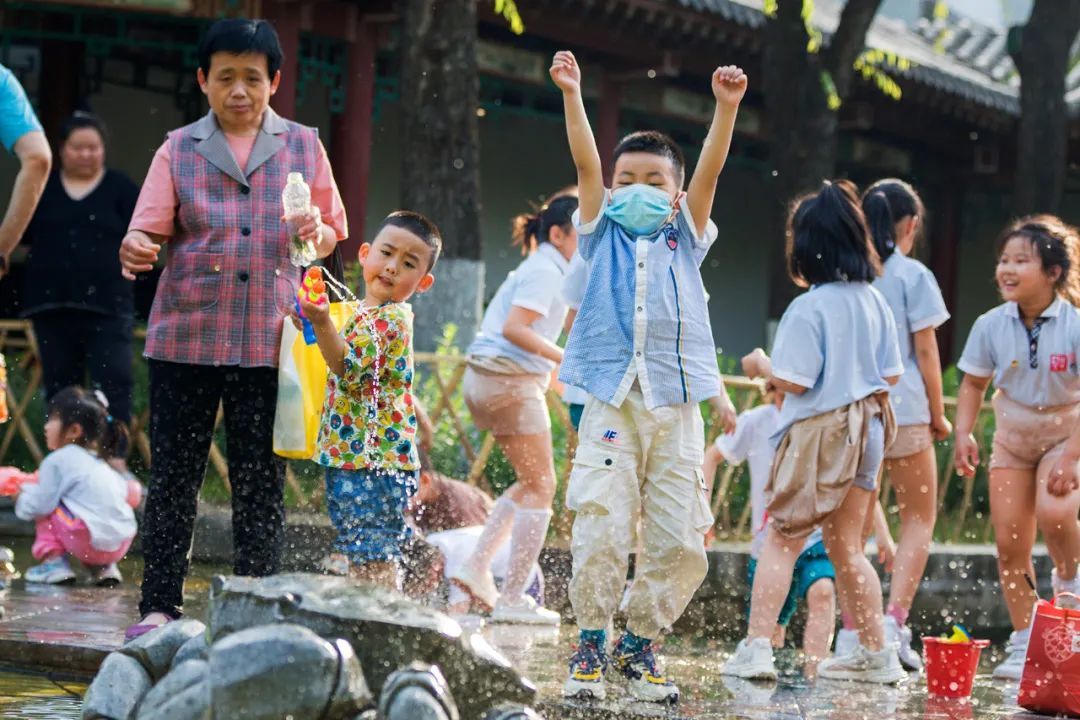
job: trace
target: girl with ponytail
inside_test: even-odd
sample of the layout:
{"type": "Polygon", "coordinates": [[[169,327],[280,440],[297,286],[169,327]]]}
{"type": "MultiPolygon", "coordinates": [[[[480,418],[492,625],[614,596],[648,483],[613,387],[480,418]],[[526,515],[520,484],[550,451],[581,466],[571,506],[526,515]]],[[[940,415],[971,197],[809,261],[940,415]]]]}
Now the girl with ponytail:
{"type": "Polygon", "coordinates": [[[68,584],[75,582],[76,575],[70,563],[71,557],[81,562],[97,586],[114,586],[123,580],[116,563],[126,555],[137,530],[133,507],[139,504],[141,489],[136,480],[123,477],[108,462],[127,446],[127,427],[111,415],[104,394],[73,386],[59,391],[49,402],[45,434],[49,454],[39,468],[37,482],[24,484],[17,499],[15,511],[18,518],[35,521],[36,531],[31,554],[41,563],[27,570],[26,580],[33,583],[68,584]]]}
{"type": "Polygon", "coordinates": [[[893,684],[905,678],[895,646],[884,641],[881,583],[863,551],[863,528],[877,501],[877,474],[895,427],[887,393],[903,370],[894,321],[885,299],[870,286],[880,273],[880,266],[854,186],[845,181],[827,183],[820,191],[797,201],[788,225],[788,268],[795,283],[811,289],[794,300],[781,318],[772,359],[759,349],[744,360],[743,368],[750,376],[761,376],[786,395],[772,439],[777,451],[766,490],[768,523],[754,576],[748,633],[721,672],[749,679],[777,678],[770,640],[791,585],[796,563],[808,538],[820,527],[829,559],[834,567],[841,610],[852,618],[859,636],[849,651],[821,661],[816,670],[822,678],[893,684]]]}
{"type": "Polygon", "coordinates": [[[562,295],[563,279],[577,250],[577,234],[571,219],[579,204],[576,195],[559,193],[535,213],[518,216],[513,222],[513,241],[527,257],[500,286],[485,313],[479,334],[467,350],[467,367],[463,381],[464,396],[477,429],[491,431],[514,470],[517,481],[497,500],[472,555],[450,578],[453,583],[467,592],[480,609],[493,610],[492,621],[559,625],[559,614],[538,606],[525,592],[529,576],[542,548],[550,519],[555,487],[550,421],[545,397],[552,372],[562,360],[563,351],[556,343],[568,309],[562,295]],[[501,592],[495,585],[490,568],[495,553],[507,541],[511,542],[510,563],[501,592]]]}
{"type": "MultiPolygon", "coordinates": [[[[945,416],[941,364],[935,330],[950,318],[934,274],[920,262],[910,257],[925,214],[921,198],[909,184],[899,179],[882,179],[870,186],[862,196],[862,207],[877,252],[883,263],[883,274],[872,284],[887,300],[895,321],[904,371],[891,396],[897,423],[897,439],[885,454],[885,469],[896,492],[901,527],[884,621],[887,643],[898,643],[900,660],[907,670],[916,671],[922,668],[921,656],[911,647],[912,635],[906,621],[927,562],[936,518],[937,488],[937,461],[933,443],[948,438],[952,428],[945,416]]],[[[837,640],[838,651],[853,640],[854,632],[841,630],[837,640]]]]}

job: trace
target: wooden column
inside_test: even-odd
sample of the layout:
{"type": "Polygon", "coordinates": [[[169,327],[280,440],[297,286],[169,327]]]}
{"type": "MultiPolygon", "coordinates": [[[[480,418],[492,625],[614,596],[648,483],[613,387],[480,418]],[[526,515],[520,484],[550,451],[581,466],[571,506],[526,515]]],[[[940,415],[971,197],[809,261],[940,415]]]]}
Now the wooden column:
{"type": "MultiPolygon", "coordinates": [[[[960,231],[961,193],[959,189],[963,183],[957,178],[953,178],[937,190],[930,206],[933,210],[933,221],[930,242],[931,249],[930,266],[939,284],[947,308],[955,316],[958,297],[958,278],[960,231]]],[[[954,321],[943,324],[937,331],[940,357],[943,366],[949,366],[953,360],[954,321]]]]}
{"type": "Polygon", "coordinates": [[[610,188],[613,169],[612,154],[619,140],[619,116],[621,97],[621,86],[619,82],[605,75],[602,83],[597,124],[597,146],[603,165],[605,184],[610,188]]]}
{"type": "Polygon", "coordinates": [[[296,114],[300,43],[300,23],[301,3],[287,3],[280,0],[266,0],[264,5],[266,19],[270,21],[278,34],[284,56],[281,68],[281,81],[277,91],[271,100],[271,105],[278,114],[288,119],[294,119],[296,114]]]}
{"type": "Polygon", "coordinates": [[[331,161],[347,215],[351,235],[341,248],[345,262],[353,262],[364,237],[371,151],[376,70],[375,65],[377,42],[377,34],[373,25],[361,19],[358,23],[356,38],[347,45],[345,101],[344,112],[333,117],[331,132],[331,161]]]}

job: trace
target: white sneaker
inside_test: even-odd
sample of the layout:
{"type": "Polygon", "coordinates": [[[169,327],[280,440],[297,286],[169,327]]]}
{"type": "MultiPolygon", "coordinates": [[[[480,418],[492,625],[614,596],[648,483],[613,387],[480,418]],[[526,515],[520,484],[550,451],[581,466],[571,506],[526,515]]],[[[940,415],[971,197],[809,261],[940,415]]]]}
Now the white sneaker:
{"type": "Polygon", "coordinates": [[[482,572],[477,572],[472,569],[469,563],[463,563],[448,579],[470,595],[476,603],[482,605],[485,611],[491,611],[496,607],[500,595],[492,574],[489,570],[482,572]]]}
{"type": "Polygon", "coordinates": [[[883,684],[895,684],[907,678],[907,674],[901,665],[895,645],[887,644],[879,651],[872,653],[859,643],[852,653],[823,660],[818,666],[818,677],[833,680],[844,680],[883,684]]]}
{"type": "Polygon", "coordinates": [[[117,565],[114,563],[106,565],[91,568],[91,577],[94,584],[100,587],[115,587],[123,582],[123,577],[117,565]]]}
{"type": "MultiPolygon", "coordinates": [[[[1054,596],[1064,593],[1080,596],[1080,574],[1070,580],[1062,580],[1054,569],[1052,572],[1052,587],[1054,596]]],[[[1080,602],[1072,598],[1067,597],[1056,603],[1060,607],[1071,609],[1075,609],[1080,608],[1080,602]]]]}
{"type": "Polygon", "coordinates": [[[851,654],[859,644],[859,639],[857,631],[848,629],[840,629],[836,635],[834,651],[834,656],[842,656],[851,654]]]}
{"type": "Polygon", "coordinates": [[[558,613],[539,606],[531,596],[523,596],[520,602],[514,603],[500,601],[496,606],[491,616],[491,623],[497,623],[539,625],[559,627],[562,619],[558,613]]]}
{"type": "Polygon", "coordinates": [[[27,570],[25,576],[26,581],[30,583],[55,584],[70,584],[76,582],[76,575],[65,557],[61,556],[32,567],[27,570]]]}
{"type": "Polygon", "coordinates": [[[746,679],[776,680],[778,676],[774,662],[773,649],[768,638],[756,638],[752,640],[744,639],[739,643],[734,654],[730,657],[721,670],[721,674],[734,676],[746,679]]]}
{"type": "Polygon", "coordinates": [[[921,671],[923,664],[920,655],[911,647],[912,635],[910,628],[906,625],[899,625],[894,617],[886,614],[883,618],[883,627],[886,645],[897,645],[899,659],[905,670],[915,672],[921,671]]]}
{"type": "Polygon", "coordinates": [[[1022,676],[1026,658],[1030,629],[1012,632],[1005,648],[1006,659],[993,670],[992,676],[996,679],[1012,680],[1019,681],[1022,676]]]}

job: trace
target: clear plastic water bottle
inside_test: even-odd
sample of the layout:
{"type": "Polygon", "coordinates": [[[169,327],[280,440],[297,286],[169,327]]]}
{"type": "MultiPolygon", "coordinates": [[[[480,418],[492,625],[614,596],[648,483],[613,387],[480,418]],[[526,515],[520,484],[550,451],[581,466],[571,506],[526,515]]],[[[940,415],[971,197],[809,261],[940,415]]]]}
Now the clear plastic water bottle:
{"type": "Polygon", "coordinates": [[[293,265],[300,267],[309,266],[317,259],[317,251],[312,243],[302,240],[299,236],[297,230],[312,214],[310,189],[304,180],[302,174],[297,172],[290,172],[287,177],[287,182],[282,194],[282,200],[289,242],[290,259],[293,265]]]}

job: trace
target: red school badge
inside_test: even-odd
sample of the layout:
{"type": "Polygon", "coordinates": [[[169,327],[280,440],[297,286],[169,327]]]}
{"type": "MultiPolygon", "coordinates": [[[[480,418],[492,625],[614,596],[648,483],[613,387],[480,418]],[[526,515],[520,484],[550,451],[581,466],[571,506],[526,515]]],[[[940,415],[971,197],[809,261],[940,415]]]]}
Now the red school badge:
{"type": "Polygon", "coordinates": [[[1050,372],[1065,372],[1068,370],[1069,362],[1069,356],[1066,354],[1051,354],[1050,359],[1050,372]]]}

